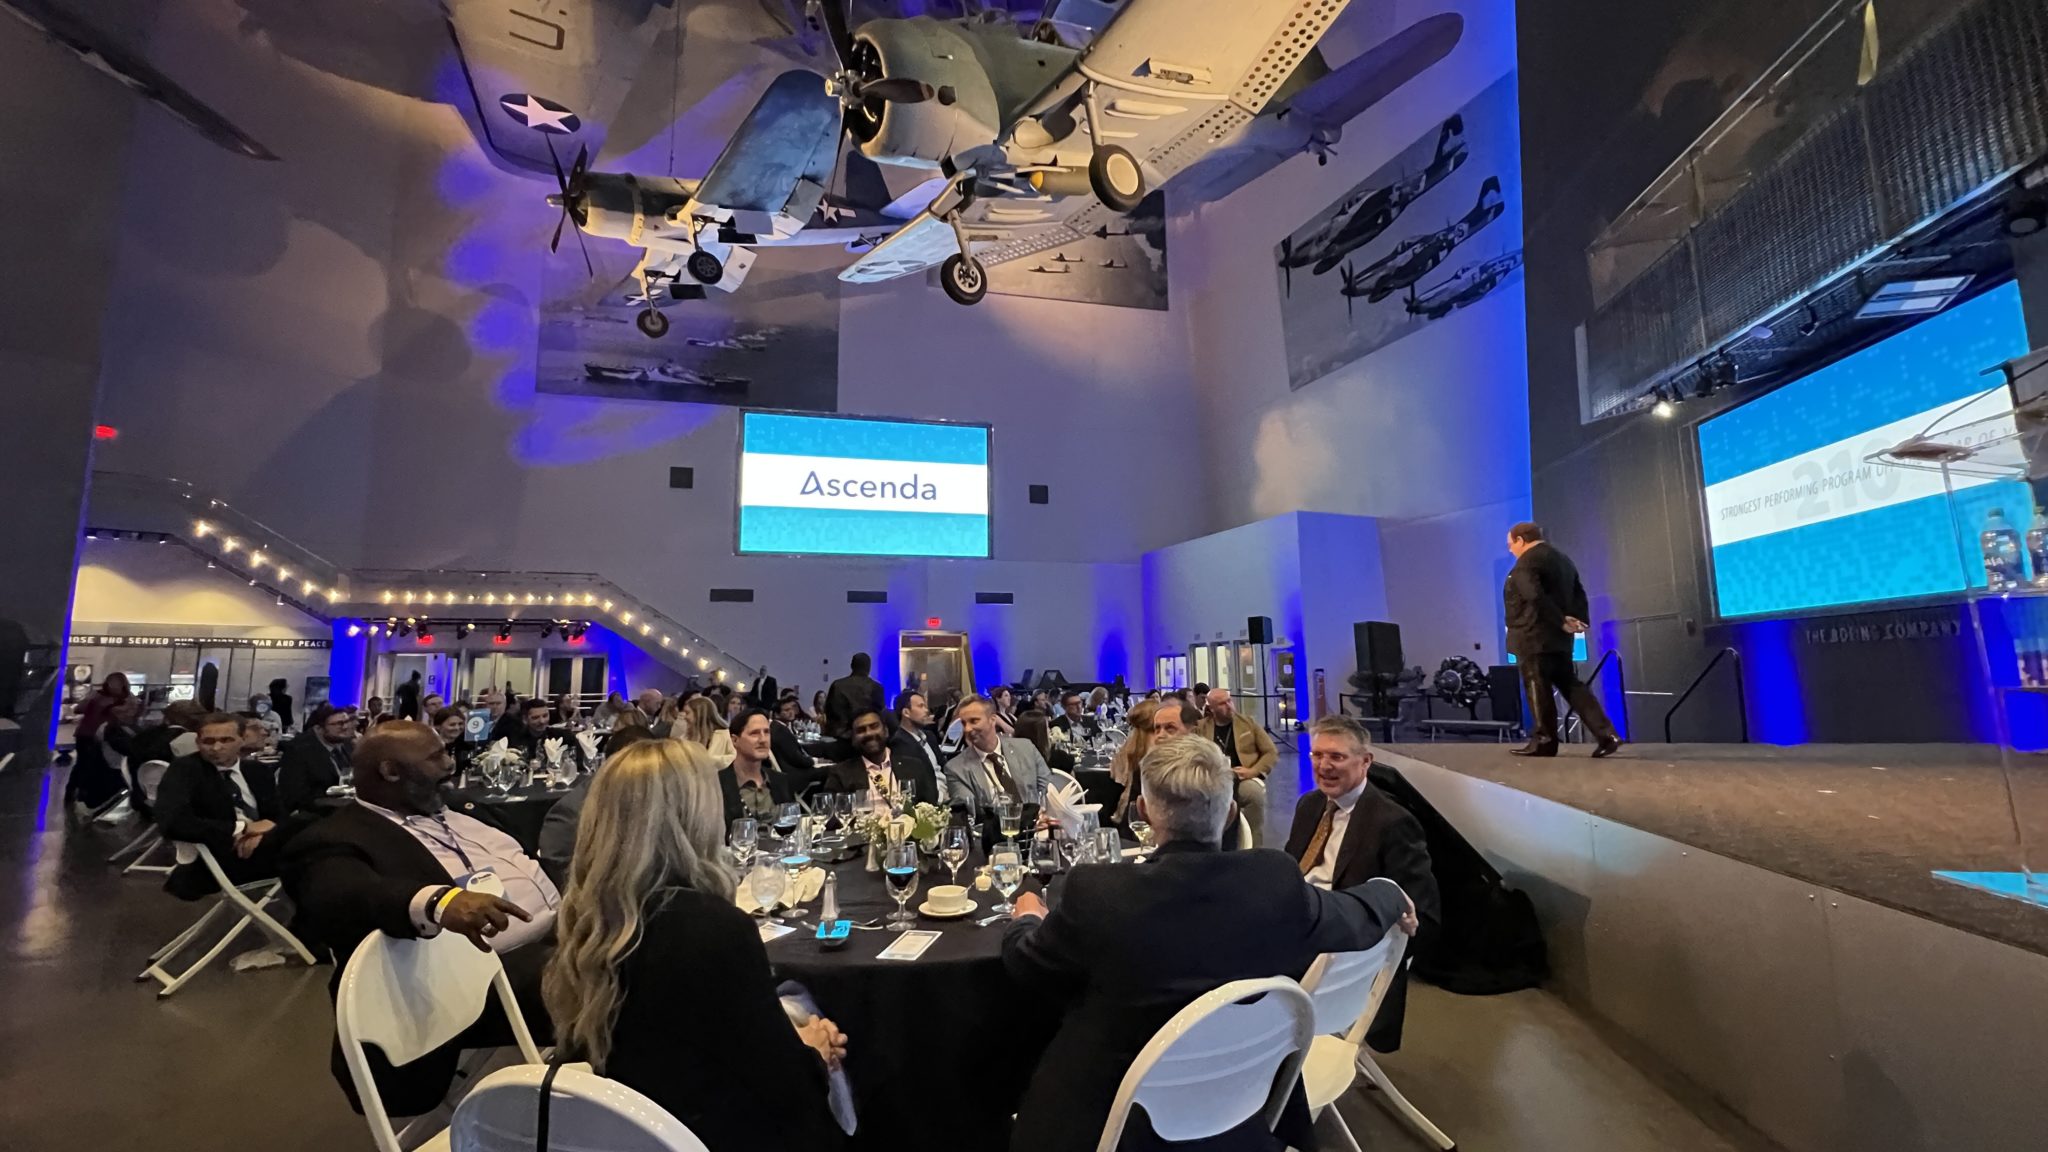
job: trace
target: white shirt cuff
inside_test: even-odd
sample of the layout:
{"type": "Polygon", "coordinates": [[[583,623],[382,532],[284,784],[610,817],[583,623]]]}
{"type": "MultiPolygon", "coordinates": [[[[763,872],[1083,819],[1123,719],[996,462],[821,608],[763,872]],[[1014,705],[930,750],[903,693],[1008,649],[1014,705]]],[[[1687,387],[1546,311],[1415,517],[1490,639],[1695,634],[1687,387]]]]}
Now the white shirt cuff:
{"type": "Polygon", "coordinates": [[[430,938],[437,935],[442,928],[430,918],[431,909],[430,904],[436,893],[446,889],[446,885],[430,885],[420,889],[411,900],[409,906],[409,916],[413,927],[421,938],[430,938]]]}
{"type": "Polygon", "coordinates": [[[241,817],[237,817],[235,823],[233,836],[238,839],[245,834],[249,821],[245,818],[241,817]]]}

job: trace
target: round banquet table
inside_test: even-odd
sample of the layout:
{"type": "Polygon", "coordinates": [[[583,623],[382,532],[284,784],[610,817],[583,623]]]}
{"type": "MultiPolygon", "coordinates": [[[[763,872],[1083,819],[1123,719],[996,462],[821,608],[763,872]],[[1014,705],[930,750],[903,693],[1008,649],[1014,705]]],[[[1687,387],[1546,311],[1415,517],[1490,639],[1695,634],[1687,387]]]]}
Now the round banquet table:
{"type": "MultiPolygon", "coordinates": [[[[1007,920],[979,927],[1001,895],[970,888],[977,910],[960,919],[938,921],[920,915],[914,928],[941,932],[941,937],[914,961],[883,961],[876,955],[901,937],[888,930],[854,930],[843,948],[826,952],[814,938],[821,900],[812,900],[794,932],[765,946],[778,977],[801,982],[849,1039],[845,1066],[859,1122],[849,1147],[907,1152],[1000,1152],[1007,1148],[1009,1123],[1037,1060],[1059,1022],[1059,1013],[1008,977],[1000,956],[1007,920]]],[[[879,873],[868,873],[859,856],[836,866],[840,915],[849,921],[881,920],[896,908],[879,873]]],[[[931,885],[947,883],[950,873],[936,864],[925,872],[909,905],[914,911],[931,885]]],[[[959,873],[968,883],[982,855],[978,851],[959,873]]]]}

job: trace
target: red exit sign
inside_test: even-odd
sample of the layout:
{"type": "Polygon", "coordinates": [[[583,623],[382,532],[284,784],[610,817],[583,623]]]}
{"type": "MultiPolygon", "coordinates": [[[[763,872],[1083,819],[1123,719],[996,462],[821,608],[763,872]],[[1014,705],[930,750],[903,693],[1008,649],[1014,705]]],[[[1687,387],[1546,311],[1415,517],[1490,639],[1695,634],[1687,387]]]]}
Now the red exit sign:
{"type": "Polygon", "coordinates": [[[939,629],[942,625],[942,620],[938,617],[931,617],[926,619],[926,628],[934,630],[939,629]]]}

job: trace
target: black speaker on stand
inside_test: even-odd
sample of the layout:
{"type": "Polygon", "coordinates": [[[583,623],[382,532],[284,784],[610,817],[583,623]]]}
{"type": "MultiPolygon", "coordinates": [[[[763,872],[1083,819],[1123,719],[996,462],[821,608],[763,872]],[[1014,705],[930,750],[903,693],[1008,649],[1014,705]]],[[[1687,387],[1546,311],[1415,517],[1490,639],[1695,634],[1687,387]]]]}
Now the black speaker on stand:
{"type": "Polygon", "coordinates": [[[1404,667],[1399,624],[1381,621],[1354,622],[1354,644],[1356,664],[1362,685],[1368,688],[1373,718],[1381,720],[1385,726],[1385,740],[1392,741],[1394,717],[1387,715],[1387,691],[1398,683],[1404,667]]]}
{"type": "MultiPolygon", "coordinates": [[[[1248,616],[1246,630],[1248,642],[1254,645],[1258,652],[1259,670],[1261,681],[1261,727],[1277,741],[1284,739],[1271,728],[1270,702],[1271,698],[1270,685],[1268,681],[1267,649],[1274,639],[1273,621],[1267,616],[1248,616]]],[[[1290,738],[1289,747],[1294,747],[1290,738]]]]}

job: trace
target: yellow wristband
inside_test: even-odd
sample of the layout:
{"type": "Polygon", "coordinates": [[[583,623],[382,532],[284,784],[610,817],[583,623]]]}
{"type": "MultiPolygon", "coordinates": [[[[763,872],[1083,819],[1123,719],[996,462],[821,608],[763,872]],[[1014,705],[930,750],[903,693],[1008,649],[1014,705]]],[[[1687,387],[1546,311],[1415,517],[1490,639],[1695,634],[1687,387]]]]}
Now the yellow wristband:
{"type": "Polygon", "coordinates": [[[432,918],[437,925],[445,909],[457,895],[462,894],[465,890],[459,886],[453,888],[439,899],[433,909],[432,918]]]}

